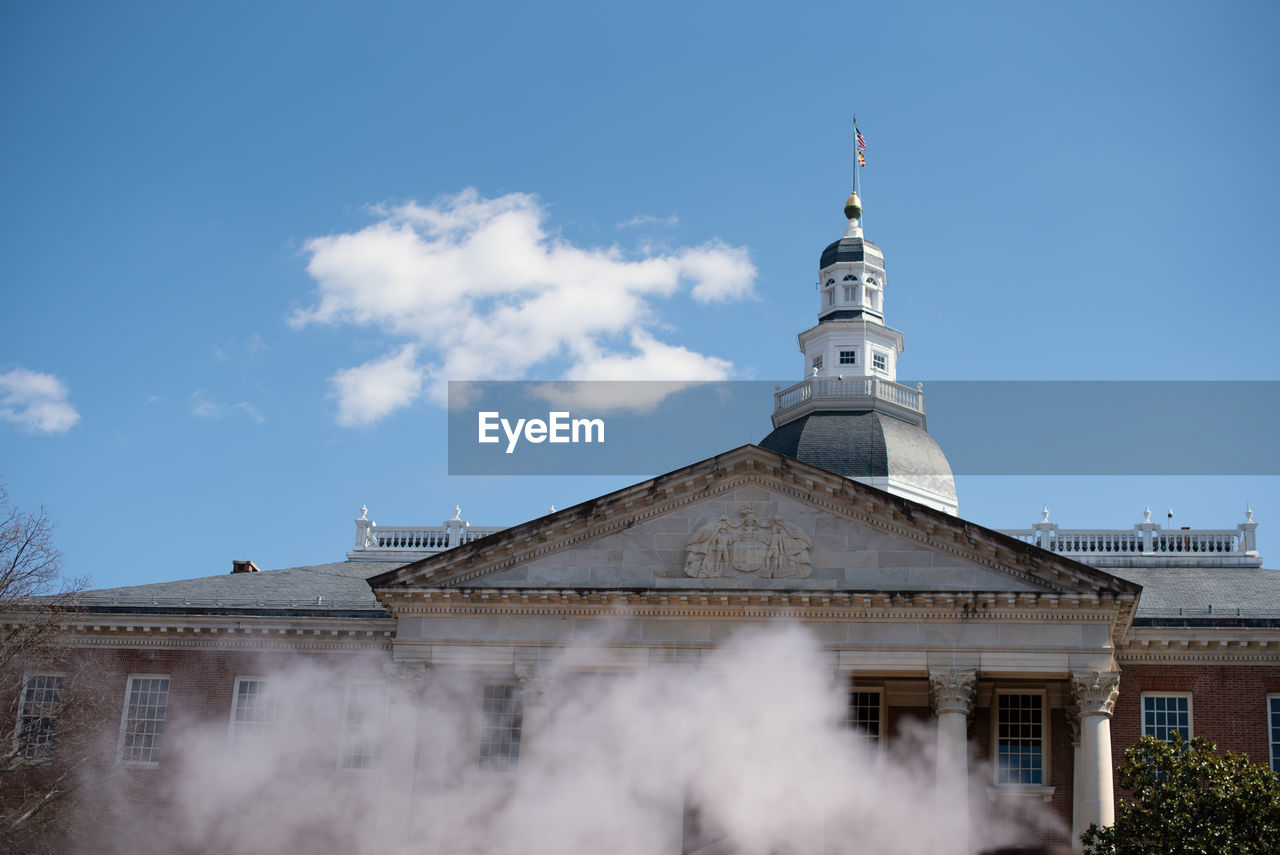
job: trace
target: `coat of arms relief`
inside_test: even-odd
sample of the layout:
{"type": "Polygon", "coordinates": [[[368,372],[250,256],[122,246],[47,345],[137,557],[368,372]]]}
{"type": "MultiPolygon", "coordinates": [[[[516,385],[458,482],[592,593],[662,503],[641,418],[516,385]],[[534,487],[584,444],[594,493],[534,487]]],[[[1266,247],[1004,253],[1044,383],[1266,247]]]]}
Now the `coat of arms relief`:
{"type": "Polygon", "coordinates": [[[732,519],[726,515],[701,527],[690,538],[687,548],[685,572],[689,577],[721,577],[753,574],[763,577],[807,577],[811,575],[810,540],[797,525],[777,517],[760,518],[753,506],[747,506],[732,519]]]}

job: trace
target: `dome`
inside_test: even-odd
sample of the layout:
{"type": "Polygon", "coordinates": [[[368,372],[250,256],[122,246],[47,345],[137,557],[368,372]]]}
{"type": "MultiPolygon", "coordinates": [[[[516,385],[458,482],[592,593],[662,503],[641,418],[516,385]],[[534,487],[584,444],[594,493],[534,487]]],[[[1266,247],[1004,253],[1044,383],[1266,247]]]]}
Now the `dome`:
{"type": "Polygon", "coordinates": [[[951,469],[941,449],[924,428],[876,411],[815,411],[780,426],[759,443],[761,447],[857,480],[888,479],[888,490],[924,502],[923,492],[954,508],[957,501],[951,469]]]}
{"type": "Polygon", "coordinates": [[[821,254],[819,268],[823,269],[838,262],[859,262],[864,261],[865,250],[870,250],[873,254],[871,258],[867,259],[878,266],[883,266],[883,254],[879,247],[872,242],[860,237],[854,237],[846,236],[826,247],[821,254]]]}

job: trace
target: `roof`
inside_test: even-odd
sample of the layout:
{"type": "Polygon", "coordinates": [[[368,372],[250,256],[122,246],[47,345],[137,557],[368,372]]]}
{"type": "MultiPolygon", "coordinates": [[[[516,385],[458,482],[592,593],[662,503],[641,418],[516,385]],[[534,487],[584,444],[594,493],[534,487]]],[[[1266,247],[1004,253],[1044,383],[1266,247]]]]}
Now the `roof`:
{"type": "Polygon", "coordinates": [[[1186,626],[1226,626],[1244,623],[1255,624],[1262,622],[1280,627],[1280,572],[1263,568],[1154,567],[1150,568],[1115,568],[1108,571],[1114,575],[1142,585],[1143,592],[1136,615],[1135,625],[1186,626]]]}
{"type": "Polygon", "coordinates": [[[876,244],[861,237],[844,237],[827,246],[822,252],[820,260],[820,269],[839,262],[860,262],[867,260],[873,263],[878,267],[883,267],[883,253],[876,244]],[[865,258],[867,247],[875,254],[869,259],[865,258]]]}
{"type": "Polygon", "coordinates": [[[780,426],[759,443],[761,447],[850,478],[871,478],[890,477],[935,493],[949,492],[954,502],[955,494],[951,469],[943,452],[924,428],[876,411],[816,411],[780,426]]]}
{"type": "Polygon", "coordinates": [[[244,613],[370,617],[384,618],[388,616],[373,594],[366,579],[400,567],[401,562],[344,562],[296,567],[262,572],[228,573],[191,579],[88,591],[81,598],[81,608],[91,612],[202,613],[244,613]]]}

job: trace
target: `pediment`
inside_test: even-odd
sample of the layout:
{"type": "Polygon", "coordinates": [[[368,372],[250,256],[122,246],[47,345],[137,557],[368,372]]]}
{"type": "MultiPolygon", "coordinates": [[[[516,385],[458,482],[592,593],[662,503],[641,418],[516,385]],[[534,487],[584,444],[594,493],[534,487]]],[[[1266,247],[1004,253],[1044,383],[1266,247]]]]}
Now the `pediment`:
{"type": "Polygon", "coordinates": [[[744,447],[399,568],[369,580],[374,589],[418,588],[724,591],[759,590],[920,593],[953,592],[1138,594],[1139,586],[982,527],[755,446],[744,447]]]}

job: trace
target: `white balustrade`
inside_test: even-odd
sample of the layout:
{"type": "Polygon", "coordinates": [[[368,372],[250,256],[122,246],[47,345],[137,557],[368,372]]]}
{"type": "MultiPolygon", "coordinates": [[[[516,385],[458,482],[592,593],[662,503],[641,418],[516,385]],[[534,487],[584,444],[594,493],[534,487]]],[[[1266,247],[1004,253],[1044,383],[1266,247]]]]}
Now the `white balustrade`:
{"type": "Polygon", "coordinates": [[[864,377],[839,379],[818,377],[808,379],[775,393],[774,413],[788,409],[811,399],[846,398],[878,398],[918,412],[924,413],[923,395],[920,390],[877,377],[864,377]]]}
{"type": "Polygon", "coordinates": [[[1256,550],[1256,523],[1252,519],[1252,510],[1248,511],[1246,521],[1233,529],[1166,529],[1151,521],[1149,510],[1144,513],[1144,521],[1133,526],[1131,530],[1083,529],[1062,529],[1047,520],[1047,509],[1041,521],[1027,530],[1001,530],[1007,535],[1029,544],[1088,563],[1104,563],[1110,559],[1135,559],[1137,563],[1158,564],[1176,560],[1181,564],[1198,559],[1214,566],[1261,566],[1261,559],[1256,550]]]}
{"type": "Polygon", "coordinates": [[[361,515],[356,521],[356,545],[346,556],[351,560],[371,560],[378,561],[411,560],[471,542],[503,530],[503,526],[471,527],[468,522],[460,518],[460,508],[455,507],[454,517],[437,526],[380,526],[367,518],[367,509],[361,508],[361,515]]]}
{"type": "Polygon", "coordinates": [[[402,527],[381,527],[375,526],[370,529],[371,541],[366,548],[375,549],[396,549],[431,550],[436,551],[448,548],[448,530],[442,526],[402,527]]]}

